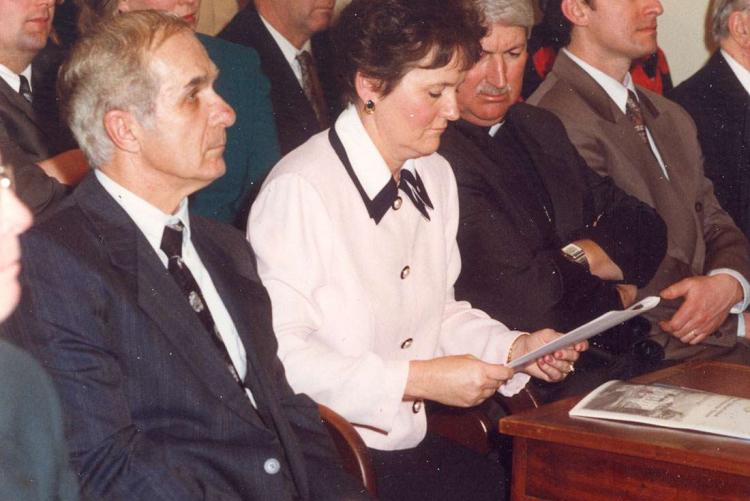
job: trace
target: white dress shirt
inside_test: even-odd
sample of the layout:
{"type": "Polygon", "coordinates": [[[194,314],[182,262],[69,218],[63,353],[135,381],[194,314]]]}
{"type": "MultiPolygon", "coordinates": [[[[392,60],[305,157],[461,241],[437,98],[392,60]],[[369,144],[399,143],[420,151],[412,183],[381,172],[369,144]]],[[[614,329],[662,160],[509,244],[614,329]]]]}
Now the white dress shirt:
{"type": "Polygon", "coordinates": [[[738,79],[745,90],[750,94],[750,71],[738,62],[727,52],[723,49],[719,50],[730,68],[738,79]]]}
{"type": "MultiPolygon", "coordinates": [[[[20,92],[20,76],[5,66],[0,63],[0,76],[11,88],[17,92],[20,92]]],[[[21,75],[25,76],[29,83],[30,89],[32,85],[32,66],[28,65],[21,73],[21,75]]],[[[33,87],[31,90],[33,91],[33,87]]]]}
{"type": "MultiPolygon", "coordinates": [[[[248,237],[257,255],[259,274],[272,300],[274,329],[279,341],[279,355],[292,388],[335,410],[355,425],[368,446],[389,451],[413,447],[422,441],[426,431],[425,409],[403,399],[411,360],[425,360],[446,355],[471,354],[490,363],[505,363],[511,343],[520,335],[463,301],[454,300],[453,285],[460,271],[460,258],[456,241],[459,215],[456,183],[447,161],[437,154],[419,158],[403,166],[419,174],[434,208],[428,221],[405,195],[399,203],[379,204],[373,199],[393,188],[392,173],[363,127],[354,107],[346,109],[334,126],[353,168],[348,171],[329,142],[328,130],[316,135],[281,160],[270,173],[253,206],[248,223],[248,237]],[[374,211],[383,217],[377,223],[374,211]]],[[[519,392],[530,377],[518,372],[499,389],[505,396],[519,392]]]]}
{"type": "MultiPolygon", "coordinates": [[[[619,82],[603,72],[587,63],[563,47],[567,56],[596,81],[625,115],[629,89],[635,93],[635,86],[629,71],[626,75],[623,82],[619,82]]],[[[746,278],[736,271],[728,268],[719,268],[710,271],[707,275],[727,274],[735,278],[741,284],[744,298],[729,311],[734,314],[742,313],[750,303],[750,284],[746,278]]],[[[658,149],[647,126],[646,132],[652,150],[666,178],[669,179],[667,168],[663,161],[658,149]]],[[[738,316],[738,336],[743,337],[745,332],[743,315],[738,316]]]]}
{"type": "MultiPolygon", "coordinates": [[[[247,367],[245,348],[231,318],[193,244],[191,238],[187,199],[183,199],[174,215],[167,214],[123,187],[97,168],[95,174],[99,182],[104,188],[127,213],[155,251],[164,266],[168,268],[168,257],[160,248],[165,225],[181,222],[184,226],[182,244],[182,258],[198,284],[233,364],[240,378],[244,380],[247,367]]],[[[256,404],[250,390],[245,390],[254,407],[256,404]]]]}
{"type": "Polygon", "coordinates": [[[291,68],[301,87],[303,87],[303,78],[301,65],[296,57],[304,51],[308,51],[312,56],[311,40],[307,40],[301,49],[299,50],[269,23],[263,16],[259,14],[260,19],[266,27],[283,54],[287,62],[291,68]]]}

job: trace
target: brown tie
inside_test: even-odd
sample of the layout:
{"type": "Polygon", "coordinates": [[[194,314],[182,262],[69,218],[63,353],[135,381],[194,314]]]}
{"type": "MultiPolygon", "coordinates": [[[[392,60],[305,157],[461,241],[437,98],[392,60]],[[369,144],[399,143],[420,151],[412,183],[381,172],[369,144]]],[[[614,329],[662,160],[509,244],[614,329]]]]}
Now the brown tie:
{"type": "Polygon", "coordinates": [[[650,146],[649,143],[645,125],[641,108],[637,98],[635,94],[632,90],[628,90],[628,98],[626,104],[626,114],[627,116],[633,124],[635,130],[641,139],[643,143],[650,146]]]}
{"type": "Polygon", "coordinates": [[[321,84],[318,75],[314,59],[309,51],[302,51],[296,56],[301,68],[303,87],[304,92],[311,104],[322,129],[328,128],[328,119],[327,108],[321,84]]]}

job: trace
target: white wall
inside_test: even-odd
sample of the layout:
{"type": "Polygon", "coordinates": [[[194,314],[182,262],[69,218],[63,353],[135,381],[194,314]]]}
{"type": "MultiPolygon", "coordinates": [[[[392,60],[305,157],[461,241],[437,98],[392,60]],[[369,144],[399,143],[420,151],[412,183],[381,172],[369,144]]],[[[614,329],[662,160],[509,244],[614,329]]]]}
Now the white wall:
{"type": "Polygon", "coordinates": [[[659,45],[665,53],[671,70],[673,81],[677,84],[690,76],[705,63],[710,54],[709,50],[706,45],[706,26],[708,9],[710,0],[661,0],[664,8],[664,13],[659,19],[659,45]]]}

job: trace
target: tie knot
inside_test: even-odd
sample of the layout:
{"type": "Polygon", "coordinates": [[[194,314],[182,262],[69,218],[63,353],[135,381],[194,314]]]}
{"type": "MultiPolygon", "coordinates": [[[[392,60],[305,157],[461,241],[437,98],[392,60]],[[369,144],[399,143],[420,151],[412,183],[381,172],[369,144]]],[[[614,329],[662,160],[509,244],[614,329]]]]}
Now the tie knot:
{"type": "Polygon", "coordinates": [[[30,84],[27,78],[23,75],[19,75],[20,83],[19,89],[19,93],[27,102],[31,103],[33,98],[32,99],[32,94],[30,84]]]}
{"type": "Polygon", "coordinates": [[[302,50],[296,57],[302,66],[309,66],[313,64],[314,64],[313,61],[311,53],[307,50],[302,50]]]}
{"type": "Polygon", "coordinates": [[[184,225],[180,222],[172,224],[168,224],[165,226],[160,247],[165,253],[169,259],[182,256],[182,246],[184,225]]]}

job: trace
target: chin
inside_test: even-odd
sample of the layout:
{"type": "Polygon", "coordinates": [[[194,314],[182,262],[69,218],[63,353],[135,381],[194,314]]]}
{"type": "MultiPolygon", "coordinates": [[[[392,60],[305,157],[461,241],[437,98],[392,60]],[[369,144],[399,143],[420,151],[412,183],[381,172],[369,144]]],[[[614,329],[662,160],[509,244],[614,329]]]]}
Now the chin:
{"type": "Polygon", "coordinates": [[[16,307],[20,299],[20,287],[15,277],[10,283],[2,286],[4,293],[0,298],[0,324],[4,321],[16,307]]]}

